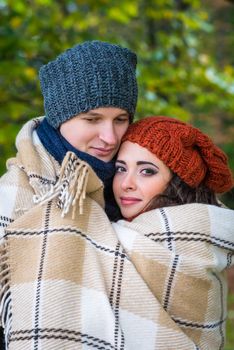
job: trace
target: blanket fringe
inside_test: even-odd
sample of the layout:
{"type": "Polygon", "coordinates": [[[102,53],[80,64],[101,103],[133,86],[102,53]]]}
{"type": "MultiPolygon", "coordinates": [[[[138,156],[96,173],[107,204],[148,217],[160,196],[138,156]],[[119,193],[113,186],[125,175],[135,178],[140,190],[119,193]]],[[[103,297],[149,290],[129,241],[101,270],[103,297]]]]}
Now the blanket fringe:
{"type": "Polygon", "coordinates": [[[62,164],[59,179],[55,185],[42,185],[38,194],[34,195],[33,199],[34,203],[39,204],[43,204],[57,197],[58,198],[57,205],[62,211],[61,217],[63,217],[69,212],[71,205],[73,208],[72,213],[72,217],[74,220],[77,204],[78,202],[79,209],[79,213],[83,215],[83,203],[86,196],[86,189],[88,181],[89,171],[89,167],[87,163],[77,158],[77,156],[72,152],[67,152],[62,164]]]}

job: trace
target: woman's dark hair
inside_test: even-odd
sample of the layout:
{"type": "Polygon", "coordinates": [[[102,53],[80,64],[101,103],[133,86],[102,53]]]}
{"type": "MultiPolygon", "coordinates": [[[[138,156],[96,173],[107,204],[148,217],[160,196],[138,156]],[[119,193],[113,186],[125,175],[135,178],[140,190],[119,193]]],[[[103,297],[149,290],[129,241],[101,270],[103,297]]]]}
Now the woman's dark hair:
{"type": "Polygon", "coordinates": [[[218,202],[215,193],[202,183],[197,187],[193,188],[188,185],[177,175],[173,173],[171,181],[169,182],[168,186],[164,192],[153,199],[147,207],[146,211],[162,207],[194,203],[198,203],[209,204],[218,206],[222,206],[218,202]]]}

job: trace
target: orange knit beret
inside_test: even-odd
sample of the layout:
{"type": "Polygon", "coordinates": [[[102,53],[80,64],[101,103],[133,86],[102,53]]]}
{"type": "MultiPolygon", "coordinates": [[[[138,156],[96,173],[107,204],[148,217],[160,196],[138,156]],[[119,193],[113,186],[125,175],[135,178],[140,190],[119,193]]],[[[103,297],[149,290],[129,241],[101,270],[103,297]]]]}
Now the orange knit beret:
{"type": "Polygon", "coordinates": [[[186,183],[193,188],[197,187],[202,181],[210,189],[216,193],[223,193],[229,191],[233,186],[233,177],[227,162],[227,157],[224,152],[215,145],[209,137],[193,126],[173,118],[160,116],[154,116],[145,118],[130,125],[121,142],[128,141],[136,143],[145,148],[155,155],[160,159],[175,173],[186,183]]]}

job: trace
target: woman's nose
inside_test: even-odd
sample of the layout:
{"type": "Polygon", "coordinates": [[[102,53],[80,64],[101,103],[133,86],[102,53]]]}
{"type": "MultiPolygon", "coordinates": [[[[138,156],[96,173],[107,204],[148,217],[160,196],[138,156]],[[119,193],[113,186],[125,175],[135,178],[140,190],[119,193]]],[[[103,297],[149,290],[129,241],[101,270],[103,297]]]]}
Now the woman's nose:
{"type": "Polygon", "coordinates": [[[125,178],[124,178],[122,183],[121,185],[123,190],[127,191],[130,190],[135,190],[137,186],[136,187],[136,182],[133,175],[131,174],[126,174],[125,178]]]}

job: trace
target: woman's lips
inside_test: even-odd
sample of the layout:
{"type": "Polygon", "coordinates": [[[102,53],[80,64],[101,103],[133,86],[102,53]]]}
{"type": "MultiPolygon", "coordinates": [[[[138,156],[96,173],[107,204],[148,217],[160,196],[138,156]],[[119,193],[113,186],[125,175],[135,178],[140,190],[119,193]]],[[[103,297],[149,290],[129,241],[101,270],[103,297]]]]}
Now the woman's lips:
{"type": "Polygon", "coordinates": [[[126,206],[135,204],[140,202],[141,200],[141,199],[133,197],[120,197],[120,201],[122,206],[126,206]]]}

